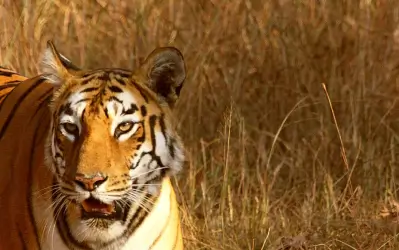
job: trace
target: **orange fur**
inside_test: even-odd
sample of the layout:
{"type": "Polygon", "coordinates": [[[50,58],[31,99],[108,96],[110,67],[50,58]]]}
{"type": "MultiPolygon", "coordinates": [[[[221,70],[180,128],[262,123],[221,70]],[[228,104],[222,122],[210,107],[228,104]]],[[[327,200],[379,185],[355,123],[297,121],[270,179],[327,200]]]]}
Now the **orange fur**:
{"type": "Polygon", "coordinates": [[[22,76],[15,72],[9,69],[2,67],[0,67],[0,93],[0,103],[4,97],[13,89],[13,87],[21,81],[23,81],[27,79],[26,77],[22,76]]]}

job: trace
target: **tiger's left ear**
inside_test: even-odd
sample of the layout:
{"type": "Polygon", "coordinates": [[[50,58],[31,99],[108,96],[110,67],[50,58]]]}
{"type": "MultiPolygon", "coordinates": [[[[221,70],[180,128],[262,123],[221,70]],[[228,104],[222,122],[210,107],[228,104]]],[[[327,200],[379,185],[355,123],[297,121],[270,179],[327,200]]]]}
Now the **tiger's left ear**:
{"type": "Polygon", "coordinates": [[[168,103],[169,107],[173,108],[174,105],[178,98],[186,76],[185,62],[182,53],[177,48],[171,47],[162,47],[154,50],[145,60],[140,69],[147,81],[147,86],[168,103]]]}
{"type": "Polygon", "coordinates": [[[41,65],[41,73],[45,75],[46,79],[47,79],[52,83],[57,86],[61,85],[66,79],[72,76],[81,69],[71,63],[71,61],[64,56],[58,52],[55,46],[50,39],[47,43],[47,47],[44,53],[41,65]]]}

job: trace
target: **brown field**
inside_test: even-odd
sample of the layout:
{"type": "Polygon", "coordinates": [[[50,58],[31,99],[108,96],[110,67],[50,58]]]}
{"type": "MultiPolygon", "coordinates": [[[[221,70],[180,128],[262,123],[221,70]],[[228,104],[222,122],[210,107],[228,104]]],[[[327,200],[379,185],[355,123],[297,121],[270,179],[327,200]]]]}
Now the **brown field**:
{"type": "Polygon", "coordinates": [[[396,204],[399,172],[399,115],[399,2],[392,0],[325,1],[273,0],[192,0],[126,0],[54,1],[38,0],[26,1],[0,0],[0,63],[29,76],[37,74],[41,54],[48,39],[53,39],[60,51],[84,68],[111,67],[135,68],[155,46],[174,45],[182,51],[186,59],[188,76],[175,112],[179,129],[187,148],[187,161],[184,171],[176,178],[184,228],[184,238],[187,249],[384,249],[399,249],[398,234],[399,203],[396,204]],[[331,105],[322,84],[326,86],[331,105]]]}

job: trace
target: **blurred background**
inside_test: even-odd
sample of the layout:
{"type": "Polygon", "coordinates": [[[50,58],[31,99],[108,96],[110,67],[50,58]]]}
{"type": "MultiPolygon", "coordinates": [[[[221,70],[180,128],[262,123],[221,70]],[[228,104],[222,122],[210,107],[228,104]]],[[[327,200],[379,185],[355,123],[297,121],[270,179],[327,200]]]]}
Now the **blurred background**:
{"type": "Polygon", "coordinates": [[[184,170],[176,179],[184,231],[184,241],[188,249],[399,249],[397,225],[399,209],[397,194],[399,122],[398,111],[399,84],[399,2],[392,0],[360,0],[356,1],[298,0],[108,0],[0,0],[0,64],[28,76],[37,75],[41,55],[48,39],[53,39],[59,51],[83,68],[110,67],[135,68],[157,46],[173,45],[180,49],[184,55],[187,67],[187,78],[175,111],[178,128],[186,146],[187,160],[184,170]]]}

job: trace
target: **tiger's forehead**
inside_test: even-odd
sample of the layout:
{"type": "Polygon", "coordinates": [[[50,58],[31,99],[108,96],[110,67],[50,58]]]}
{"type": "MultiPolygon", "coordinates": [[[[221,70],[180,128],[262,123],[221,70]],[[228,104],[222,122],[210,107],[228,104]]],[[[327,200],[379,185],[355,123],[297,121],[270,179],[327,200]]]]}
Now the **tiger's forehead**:
{"type": "Polygon", "coordinates": [[[71,115],[74,111],[78,112],[88,108],[93,112],[99,109],[103,109],[106,115],[112,114],[115,115],[117,111],[126,114],[131,114],[137,111],[144,113],[161,111],[161,107],[157,101],[154,95],[150,90],[134,80],[131,72],[123,70],[98,70],[83,74],[79,77],[72,79],[68,90],[63,94],[65,102],[60,106],[60,113],[64,112],[71,115]]]}

